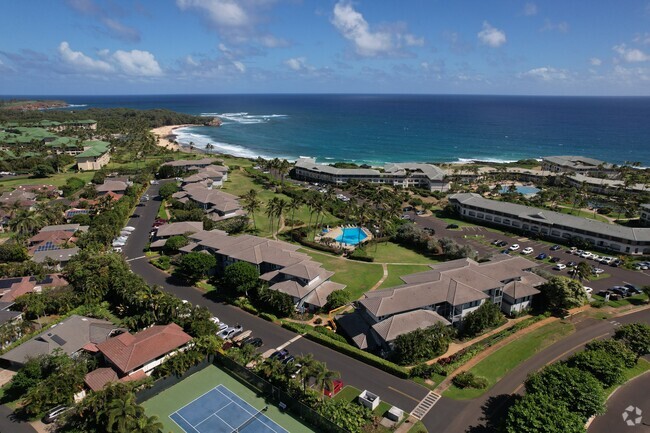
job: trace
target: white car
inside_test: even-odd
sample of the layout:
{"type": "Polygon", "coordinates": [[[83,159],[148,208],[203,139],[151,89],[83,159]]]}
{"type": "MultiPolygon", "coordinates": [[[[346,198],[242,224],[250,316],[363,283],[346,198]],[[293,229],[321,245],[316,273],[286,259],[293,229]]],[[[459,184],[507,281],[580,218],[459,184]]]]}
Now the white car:
{"type": "Polygon", "coordinates": [[[600,260],[602,257],[596,254],[595,254],[590,257],[590,259],[591,259],[595,261],[600,261],[600,260]]]}
{"type": "Polygon", "coordinates": [[[585,286],[584,285],[584,289],[588,296],[591,296],[592,292],[593,292],[593,288],[585,286]]]}
{"type": "Polygon", "coordinates": [[[519,249],[520,248],[519,244],[514,244],[509,247],[510,252],[511,251],[515,251],[519,249]]]}
{"type": "Polygon", "coordinates": [[[522,254],[526,255],[529,254],[533,253],[533,251],[534,251],[532,247],[527,247],[522,250],[522,254]]]}
{"type": "Polygon", "coordinates": [[[592,272],[597,275],[604,273],[604,270],[601,268],[594,268],[593,267],[592,272]]]}
{"type": "Polygon", "coordinates": [[[131,226],[127,226],[122,229],[125,231],[131,232],[135,231],[135,228],[131,226]]]}
{"type": "Polygon", "coordinates": [[[583,258],[587,258],[587,259],[591,257],[593,254],[591,252],[585,251],[579,255],[581,256],[579,257],[583,258]]]}
{"type": "Polygon", "coordinates": [[[560,271],[566,269],[566,265],[561,263],[557,263],[552,269],[560,271]]]}
{"type": "Polygon", "coordinates": [[[121,247],[125,246],[125,242],[115,241],[112,244],[113,247],[121,247]]]}
{"type": "Polygon", "coordinates": [[[602,257],[600,261],[600,263],[609,265],[611,263],[615,260],[614,259],[613,257],[602,257]]]}

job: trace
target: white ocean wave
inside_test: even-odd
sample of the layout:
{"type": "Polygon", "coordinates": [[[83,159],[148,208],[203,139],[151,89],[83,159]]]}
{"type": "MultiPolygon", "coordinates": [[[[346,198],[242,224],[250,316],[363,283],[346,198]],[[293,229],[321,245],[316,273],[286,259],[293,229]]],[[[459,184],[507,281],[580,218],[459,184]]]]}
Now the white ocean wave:
{"type": "Polygon", "coordinates": [[[518,160],[510,160],[494,158],[456,158],[458,159],[450,163],[454,164],[458,164],[479,163],[512,163],[518,160]]]}
{"type": "MultiPolygon", "coordinates": [[[[191,132],[189,128],[180,128],[173,131],[176,135],[176,141],[182,145],[187,146],[192,143],[195,148],[205,150],[208,143],[211,143],[214,147],[212,151],[245,158],[254,158],[261,157],[265,159],[272,159],[276,156],[270,156],[258,153],[243,146],[239,145],[216,141],[212,137],[205,135],[191,132]]],[[[296,157],[285,157],[277,156],[281,159],[286,159],[293,163],[296,157]]]]}
{"type": "MultiPolygon", "coordinates": [[[[268,122],[272,119],[277,118],[281,118],[288,117],[288,115],[282,114],[264,114],[256,115],[250,114],[246,112],[230,113],[218,113],[206,112],[199,115],[206,117],[218,117],[224,121],[228,121],[237,123],[242,124],[256,124],[268,122]]],[[[225,122],[222,124],[226,124],[230,122],[225,122]]]]}

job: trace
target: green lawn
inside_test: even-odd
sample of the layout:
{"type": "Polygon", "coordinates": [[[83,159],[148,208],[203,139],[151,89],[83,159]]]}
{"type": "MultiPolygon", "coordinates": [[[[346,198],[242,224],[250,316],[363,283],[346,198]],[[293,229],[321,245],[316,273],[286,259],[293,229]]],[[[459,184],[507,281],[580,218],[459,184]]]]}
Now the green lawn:
{"type": "Polygon", "coordinates": [[[486,392],[511,370],[538,352],[574,331],[574,326],[568,323],[560,322],[553,322],[535,330],[513,341],[490,355],[469,370],[474,374],[486,378],[488,382],[488,387],[484,389],[459,389],[453,385],[444,392],[443,396],[454,399],[471,399],[479,397],[486,392]]]}
{"type": "Polygon", "coordinates": [[[427,257],[421,254],[392,242],[382,242],[378,244],[373,244],[366,247],[365,250],[369,256],[374,258],[375,262],[386,263],[397,263],[420,264],[428,264],[437,263],[438,261],[427,257]]]}
{"type": "Polygon", "coordinates": [[[408,431],[407,433],[428,433],[428,431],[424,425],[421,421],[419,421],[411,427],[408,431]]]}
{"type": "MultiPolygon", "coordinates": [[[[265,400],[257,396],[253,391],[225,372],[214,366],[210,365],[204,369],[186,378],[182,381],[143,403],[146,412],[148,416],[156,415],[164,427],[163,432],[186,433],[176,424],[168,416],[221,383],[257,409],[262,409],[266,404],[265,400]]],[[[269,404],[265,415],[290,432],[300,432],[315,433],[312,429],[286,413],[281,411],[276,406],[269,404]]]]}
{"type": "Polygon", "coordinates": [[[332,398],[335,400],[340,400],[350,402],[356,399],[360,395],[361,391],[353,386],[347,385],[337,394],[332,398]]]}
{"type": "MultiPolygon", "coordinates": [[[[605,303],[605,305],[610,306],[616,308],[629,305],[639,305],[643,303],[647,300],[647,296],[644,294],[639,294],[627,298],[623,298],[615,301],[611,300],[605,303]]],[[[591,296],[595,300],[604,302],[604,297],[595,294],[591,296]]],[[[586,284],[589,285],[588,281],[586,284]]]]}
{"type": "Polygon", "coordinates": [[[577,209],[573,209],[564,207],[558,207],[556,211],[566,214],[570,214],[572,215],[590,219],[607,223],[611,223],[608,219],[596,213],[577,209]]]}
{"type": "Polygon", "coordinates": [[[59,186],[65,185],[67,179],[73,177],[79,178],[85,182],[89,182],[91,180],[95,173],[94,171],[86,171],[77,173],[73,172],[59,173],[46,178],[36,178],[22,177],[15,179],[0,181],[0,189],[10,189],[19,185],[30,185],[41,184],[59,186]]]}
{"type": "Polygon", "coordinates": [[[354,300],[358,299],[375,284],[380,280],[383,275],[383,270],[380,264],[361,262],[343,259],[328,255],[317,253],[311,250],[305,249],[298,250],[307,253],[316,261],[322,264],[325,269],[335,272],[331,279],[332,281],[347,285],[345,290],[349,292],[354,300]]]}
{"type": "Polygon", "coordinates": [[[166,209],[166,204],[165,200],[162,200],[157,214],[157,218],[165,219],[165,220],[169,218],[168,213],[166,209]]]}
{"type": "MultiPolygon", "coordinates": [[[[252,189],[256,190],[258,199],[262,201],[262,205],[255,215],[255,222],[260,236],[271,236],[270,222],[265,213],[266,204],[274,197],[282,198],[288,202],[292,199],[283,194],[279,194],[267,189],[262,185],[257,183],[243,171],[234,171],[228,174],[228,181],[224,182],[223,190],[227,192],[241,197],[246,194],[252,189]]],[[[302,220],[305,224],[309,222],[309,211],[308,206],[304,205],[295,212],[294,219],[302,220]]],[[[324,219],[324,224],[332,226],[338,224],[338,219],[328,213],[324,219]]],[[[285,219],[292,217],[292,213],[288,211],[284,214],[285,219]]],[[[276,224],[277,220],[273,222],[276,224]]]]}
{"type": "Polygon", "coordinates": [[[379,289],[397,286],[398,285],[405,284],[400,278],[401,276],[426,271],[432,269],[425,265],[388,265],[388,276],[380,286],[379,289]]]}

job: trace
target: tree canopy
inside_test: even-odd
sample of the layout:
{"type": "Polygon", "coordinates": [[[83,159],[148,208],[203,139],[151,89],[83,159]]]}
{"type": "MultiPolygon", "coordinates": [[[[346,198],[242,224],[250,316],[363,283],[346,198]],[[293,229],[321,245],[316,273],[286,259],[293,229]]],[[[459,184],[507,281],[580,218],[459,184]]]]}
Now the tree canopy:
{"type": "Polygon", "coordinates": [[[185,278],[190,281],[194,282],[206,277],[211,268],[216,267],[216,260],[214,256],[201,252],[192,252],[182,256],[178,264],[177,271],[180,276],[185,278]]]}
{"type": "Polygon", "coordinates": [[[643,356],[650,353],[650,326],[643,323],[633,323],[631,324],[623,325],[616,330],[614,338],[623,342],[631,350],[635,353],[637,357],[643,356]]]}
{"type": "Polygon", "coordinates": [[[479,308],[469,313],[463,318],[461,331],[462,337],[472,337],[480,334],[486,329],[501,325],[505,322],[505,318],[498,305],[491,302],[484,302],[479,308]]]}
{"type": "Polygon", "coordinates": [[[226,267],[222,280],[225,288],[235,293],[244,294],[248,295],[248,292],[257,288],[260,284],[258,269],[250,263],[242,261],[238,261],[226,267]]]}
{"type": "Polygon", "coordinates": [[[393,355],[398,363],[403,364],[411,364],[423,361],[445,353],[451,341],[451,329],[439,323],[426,329],[418,329],[408,333],[400,335],[395,339],[393,347],[394,351],[393,355]]]}
{"type": "Polygon", "coordinates": [[[550,395],[538,393],[523,395],[509,410],[505,422],[505,433],[585,433],[584,422],[582,416],[577,413],[572,412],[566,403],[553,399],[550,395]]]}
{"type": "Polygon", "coordinates": [[[587,300],[587,296],[582,284],[577,281],[564,277],[552,277],[540,287],[544,301],[547,307],[552,310],[565,310],[583,305],[587,300]]]}

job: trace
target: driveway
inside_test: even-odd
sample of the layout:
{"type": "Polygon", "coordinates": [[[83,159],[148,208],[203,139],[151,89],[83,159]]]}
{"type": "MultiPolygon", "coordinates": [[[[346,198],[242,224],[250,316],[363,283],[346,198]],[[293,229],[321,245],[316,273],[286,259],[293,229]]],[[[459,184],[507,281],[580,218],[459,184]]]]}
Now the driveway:
{"type": "MultiPolygon", "coordinates": [[[[196,305],[202,305],[209,309],[211,313],[227,324],[241,324],[245,329],[252,330],[254,335],[264,340],[263,351],[285,344],[298,335],[279,326],[252,315],[230,305],[212,300],[196,288],[171,280],[167,274],[151,265],[144,256],[143,250],[149,239],[149,235],[160,204],[158,193],[160,186],[168,181],[161,181],[159,185],[151,185],[147,192],[152,199],[139,206],[135,212],[139,217],[130,219],[128,224],[136,229],[122,249],[133,271],[143,277],[148,284],[158,286],[163,290],[196,305]]],[[[379,395],[381,399],[410,412],[427,393],[427,389],[413,382],[399,378],[304,338],[300,338],[289,345],[289,351],[294,354],[303,354],[312,353],[316,359],[326,363],[329,369],[341,372],[341,377],[345,384],[354,386],[360,389],[367,389],[379,395]]]]}
{"type": "MultiPolygon", "coordinates": [[[[469,431],[481,432],[486,420],[501,419],[512,400],[512,395],[521,393],[523,389],[523,383],[528,375],[558,360],[563,359],[580,350],[590,341],[610,337],[619,325],[637,322],[650,323],[650,308],[610,320],[600,320],[588,318],[581,318],[575,323],[576,332],[550,346],[527,360],[512,370],[504,377],[485,395],[473,400],[462,401],[443,398],[436,404],[423,420],[424,424],[430,432],[443,433],[455,433],[469,431]]],[[[650,396],[646,390],[645,399],[648,400],[650,396]]]]}
{"type": "Polygon", "coordinates": [[[21,421],[17,421],[13,416],[13,410],[4,405],[0,405],[0,433],[39,433],[27,422],[21,421]]]}

